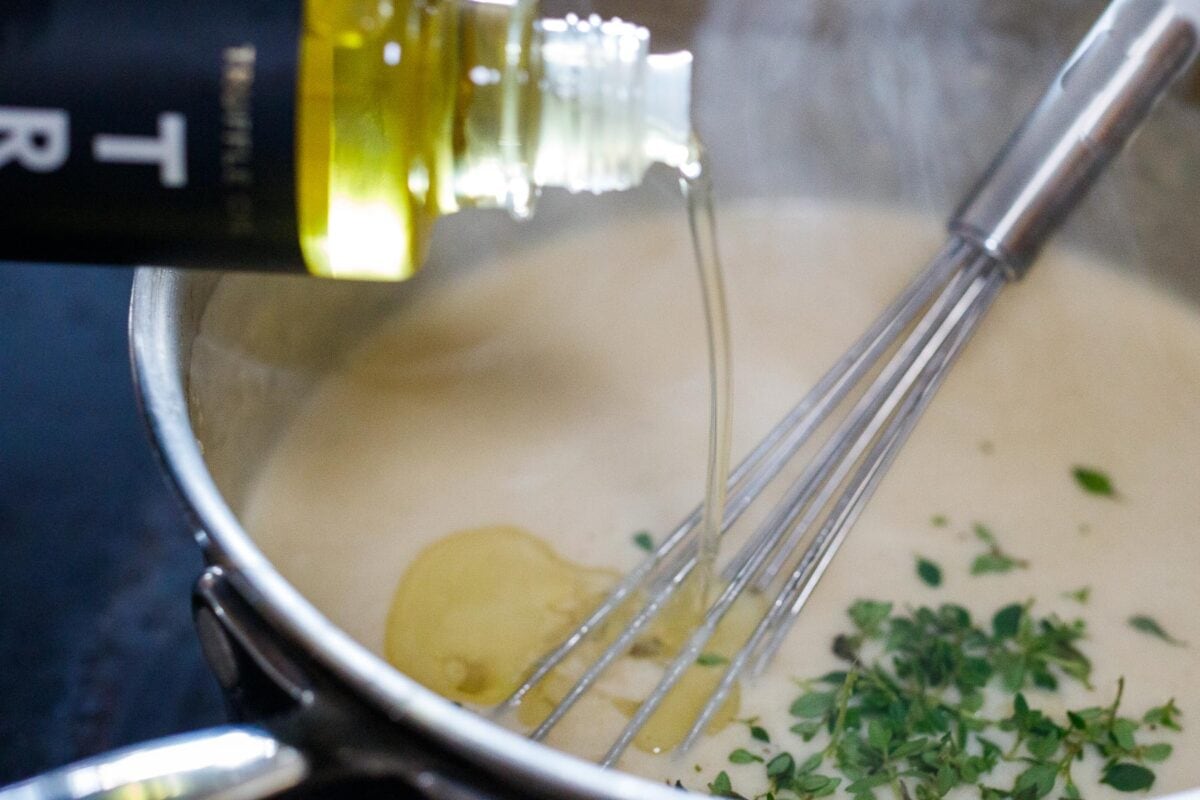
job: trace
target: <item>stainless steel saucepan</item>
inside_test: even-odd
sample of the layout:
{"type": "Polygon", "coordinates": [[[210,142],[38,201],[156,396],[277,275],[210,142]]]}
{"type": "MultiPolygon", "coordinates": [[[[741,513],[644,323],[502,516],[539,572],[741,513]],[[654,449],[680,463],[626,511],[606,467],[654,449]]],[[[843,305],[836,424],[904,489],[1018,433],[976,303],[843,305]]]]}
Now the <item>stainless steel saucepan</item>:
{"type": "MultiPolygon", "coordinates": [[[[446,220],[439,229],[427,275],[412,285],[382,286],[143,269],[136,278],[129,325],[136,382],[155,445],[189,515],[209,566],[197,584],[194,613],[205,656],[245,722],[111,754],[0,792],[2,800],[60,797],[262,797],[297,786],[354,777],[389,777],[416,796],[439,800],[518,797],[674,800],[679,792],[617,771],[606,771],[511,733],[435,695],[390,666],[332,619],[339,586],[324,587],[318,603],[283,577],[239,522],[247,490],[271,445],[310,392],[366,332],[458,271],[483,268],[499,252],[513,253],[573,230],[678,204],[665,174],[644,190],[609,198],[546,197],[534,222],[520,224],[482,214],[446,220]]],[[[1104,6],[1099,0],[747,0],[740,2],[597,3],[590,10],[639,20],[654,29],[657,47],[686,47],[696,53],[696,122],[712,154],[719,198],[825,196],[902,205],[944,218],[1104,6]]],[[[1164,102],[1112,174],[1106,177],[1063,235],[1200,304],[1200,78],[1193,74],[1164,102]]],[[[560,2],[546,11],[582,10],[560,2]]]]}

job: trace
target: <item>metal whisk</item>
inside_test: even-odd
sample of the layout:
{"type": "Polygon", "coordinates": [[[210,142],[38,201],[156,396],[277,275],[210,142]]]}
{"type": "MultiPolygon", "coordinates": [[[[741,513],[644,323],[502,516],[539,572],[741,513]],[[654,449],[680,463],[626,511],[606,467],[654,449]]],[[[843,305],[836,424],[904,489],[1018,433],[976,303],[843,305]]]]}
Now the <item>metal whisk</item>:
{"type": "MultiPolygon", "coordinates": [[[[1117,0],[1108,8],[950,222],[950,238],[944,249],[730,475],[724,534],[843,401],[852,402],[851,409],[724,570],[722,588],[697,626],[600,763],[614,764],[700,654],[733,603],[745,592],[765,592],[787,573],[764,616],[725,667],[722,678],[678,747],[681,753],[695,742],[741,676],[754,677],[764,670],[953,363],[1007,281],[1023,276],[1043,243],[1118,152],[1167,87],[1194,58],[1200,36],[1200,3],[1195,0],[1117,0]]],[[[696,569],[700,507],[687,516],[649,557],[623,579],[572,635],[540,660],[527,679],[497,711],[508,712],[634,594],[644,595],[646,601],[531,735],[540,740],[635,641],[696,569]]]]}

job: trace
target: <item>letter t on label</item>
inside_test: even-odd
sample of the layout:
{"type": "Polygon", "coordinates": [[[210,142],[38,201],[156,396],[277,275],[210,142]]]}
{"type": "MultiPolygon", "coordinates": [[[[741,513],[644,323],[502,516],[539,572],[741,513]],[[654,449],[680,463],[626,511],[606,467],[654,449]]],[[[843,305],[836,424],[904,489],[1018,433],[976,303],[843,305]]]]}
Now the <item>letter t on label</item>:
{"type": "Polygon", "coordinates": [[[33,172],[51,172],[63,166],[69,155],[69,118],[66,111],[55,109],[41,109],[10,107],[0,107],[0,168],[14,162],[33,172]]]}
{"type": "Polygon", "coordinates": [[[105,134],[97,135],[93,140],[93,154],[96,161],[108,163],[143,164],[158,164],[161,184],[168,188],[180,188],[187,185],[186,123],[184,115],[176,113],[165,113],[158,116],[158,136],[152,137],[105,134]]]}

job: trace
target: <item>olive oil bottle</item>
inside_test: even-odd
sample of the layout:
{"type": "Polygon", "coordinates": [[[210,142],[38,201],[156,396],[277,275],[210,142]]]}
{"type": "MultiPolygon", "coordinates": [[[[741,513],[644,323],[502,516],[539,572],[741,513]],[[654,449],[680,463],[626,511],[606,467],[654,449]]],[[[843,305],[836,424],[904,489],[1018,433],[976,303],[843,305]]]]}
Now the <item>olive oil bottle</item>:
{"type": "Polygon", "coordinates": [[[0,189],[7,212],[0,216],[0,259],[104,263],[154,263],[215,268],[293,270],[329,277],[400,280],[419,270],[435,218],[468,207],[493,207],[527,217],[542,187],[599,192],[633,187],[653,161],[681,167],[689,161],[690,55],[650,55],[646,29],[619,20],[538,18],[534,0],[208,0],[160,0],[149,6],[139,0],[56,0],[0,11],[0,189]]]}

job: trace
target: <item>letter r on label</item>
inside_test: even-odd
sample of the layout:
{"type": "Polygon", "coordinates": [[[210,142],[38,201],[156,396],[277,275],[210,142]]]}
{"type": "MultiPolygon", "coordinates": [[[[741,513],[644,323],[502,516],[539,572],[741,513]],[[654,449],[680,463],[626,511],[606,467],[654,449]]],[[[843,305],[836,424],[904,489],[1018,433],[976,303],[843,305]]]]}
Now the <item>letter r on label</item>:
{"type": "Polygon", "coordinates": [[[13,162],[33,172],[51,172],[63,166],[69,155],[69,117],[65,110],[10,107],[0,107],[0,169],[13,162]]]}

